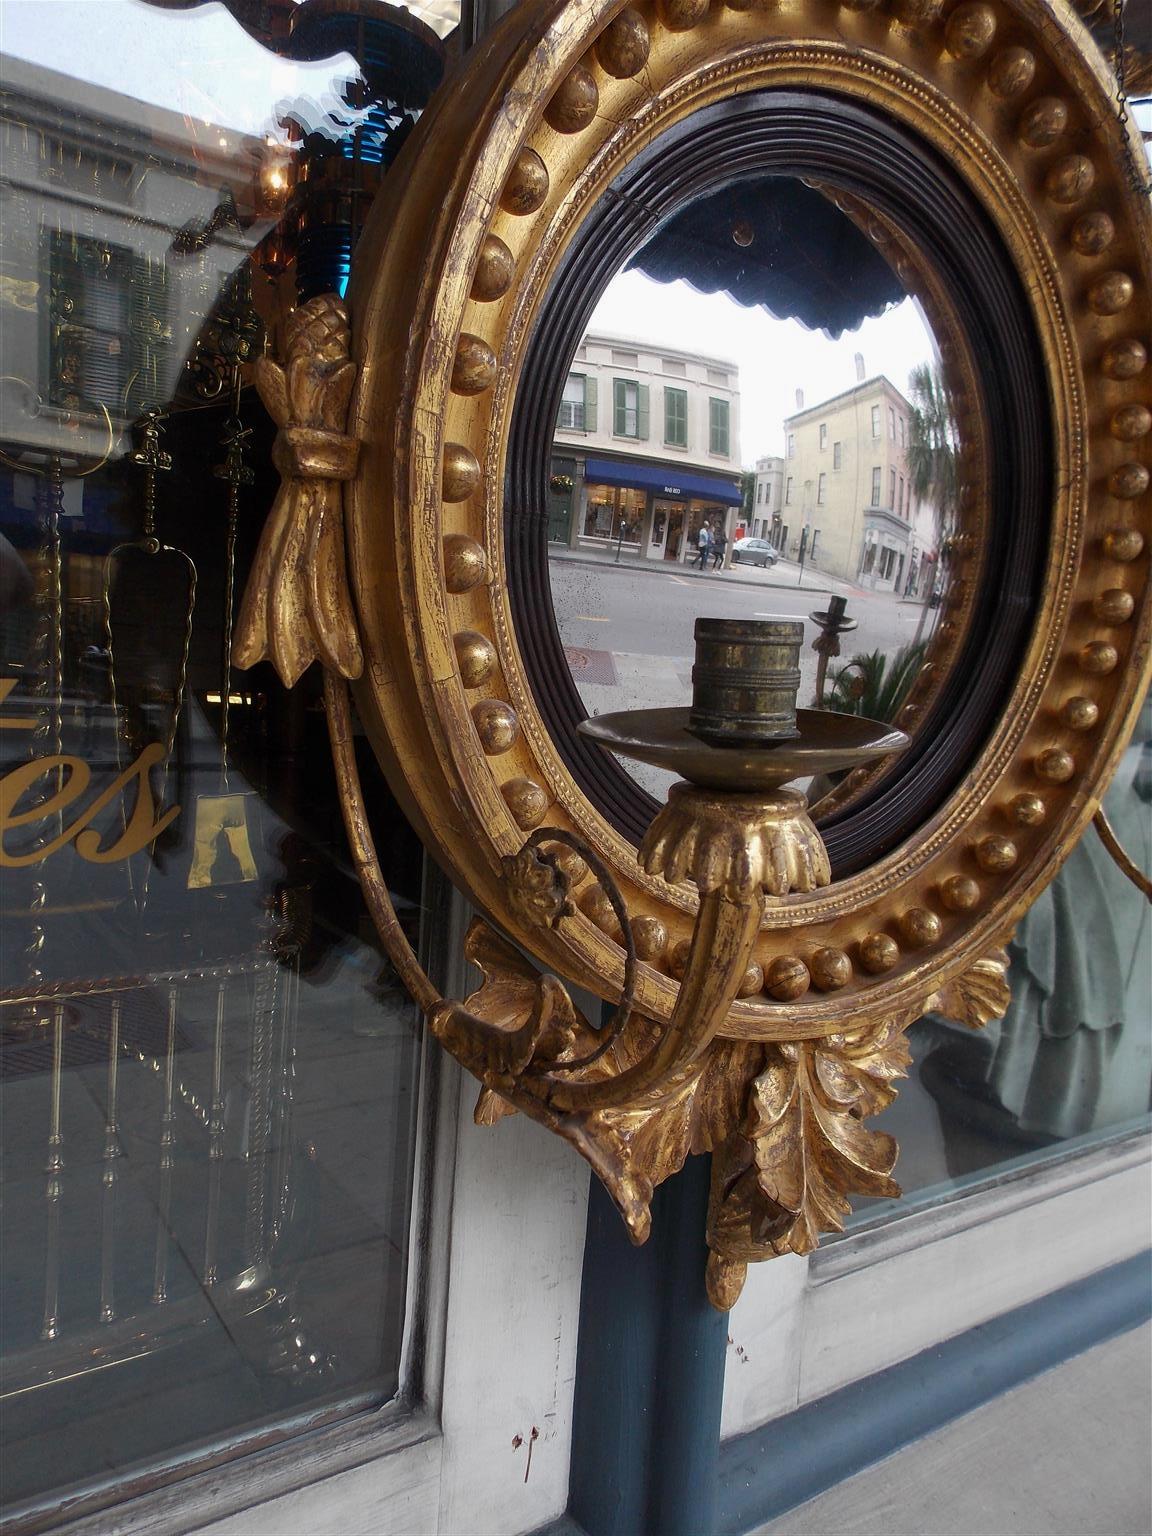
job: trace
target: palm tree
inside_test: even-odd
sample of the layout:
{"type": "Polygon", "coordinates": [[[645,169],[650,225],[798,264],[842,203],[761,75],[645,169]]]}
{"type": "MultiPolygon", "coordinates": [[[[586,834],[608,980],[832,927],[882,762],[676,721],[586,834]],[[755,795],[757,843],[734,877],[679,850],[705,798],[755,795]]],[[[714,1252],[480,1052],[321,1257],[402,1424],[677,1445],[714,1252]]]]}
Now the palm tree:
{"type": "Polygon", "coordinates": [[[934,579],[924,595],[924,605],[915,638],[919,642],[934,589],[938,585],[957,511],[958,497],[958,436],[950,399],[942,377],[935,365],[924,363],[916,366],[909,375],[910,419],[906,460],[913,492],[917,500],[928,505],[932,511],[937,557],[934,579]]]}
{"type": "Polygon", "coordinates": [[[830,689],[826,707],[839,712],[861,715],[887,723],[893,723],[921,669],[926,649],[926,641],[912,642],[890,657],[880,650],[855,655],[851,661],[830,675],[830,689]]]}

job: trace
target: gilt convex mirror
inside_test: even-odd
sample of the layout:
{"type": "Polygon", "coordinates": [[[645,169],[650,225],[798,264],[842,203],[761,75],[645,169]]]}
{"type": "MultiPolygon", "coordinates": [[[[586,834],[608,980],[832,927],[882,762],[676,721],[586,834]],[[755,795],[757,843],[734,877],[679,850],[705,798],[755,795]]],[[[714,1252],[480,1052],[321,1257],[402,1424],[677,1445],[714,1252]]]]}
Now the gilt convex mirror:
{"type": "MultiPolygon", "coordinates": [[[[346,430],[361,446],[308,464],[301,445],[291,474],[345,479],[350,601],[337,627],[356,643],[324,653],[349,824],[366,883],[379,887],[348,751],[347,675],[363,723],[399,794],[474,901],[547,968],[618,1003],[608,1037],[575,1020],[565,991],[490,936],[472,945],[489,981],[465,1009],[444,1002],[408,967],[433,1029],[481,1078],[485,1121],[519,1107],[575,1142],[609,1185],[636,1238],[644,1237],[650,1189],[692,1150],[714,1150],[713,1299],[729,1305],[749,1257],[810,1247],[855,1192],[887,1189],[891,1138],[860,1141],[857,1122],[891,1100],[905,1026],[929,1004],[977,1026],[1006,1006],[1004,940],[1092,816],[1143,693],[1147,668],[1148,210],[1130,170],[1139,146],[1113,110],[1108,71],[1072,12],[1029,0],[777,5],[659,2],[519,5],[427,111],[371,215],[349,293],[359,377],[346,430]],[[948,402],[956,476],[947,570],[923,665],[899,706],[907,749],[827,785],[815,829],[785,791],[771,812],[788,832],[767,862],[664,860],[652,841],[653,800],[620,764],[577,730],[585,713],[557,622],[548,557],[553,442],[578,350],[611,279],[631,262],[667,266],[726,197],[751,226],[776,199],[808,200],[808,226],[839,220],[877,275],[920,305],[948,402]],[[709,923],[717,938],[715,970],[742,968],[719,988],[695,967],[709,923]],[[706,994],[713,1022],[684,1054],[691,1036],[706,994]]],[[[738,838],[764,831],[744,805],[738,838]]],[[[642,402],[623,391],[624,434],[642,402]]]]}

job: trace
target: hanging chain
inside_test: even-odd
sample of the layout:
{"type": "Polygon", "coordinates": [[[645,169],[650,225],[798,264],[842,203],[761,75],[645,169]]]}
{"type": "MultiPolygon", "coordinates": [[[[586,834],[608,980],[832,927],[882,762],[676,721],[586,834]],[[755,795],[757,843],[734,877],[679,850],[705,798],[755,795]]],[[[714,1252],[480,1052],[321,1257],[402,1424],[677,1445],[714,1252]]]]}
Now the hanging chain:
{"type": "Polygon", "coordinates": [[[228,781],[228,745],[235,591],[235,557],[241,486],[254,483],[254,472],[244,461],[244,448],[252,433],[252,428],[245,428],[239,414],[241,378],[238,368],[234,375],[232,412],[224,424],[222,443],[225,453],[223,462],[214,467],[213,474],[228,483],[221,693],[221,787],[226,789],[228,781]]]}
{"type": "Polygon", "coordinates": [[[1126,86],[1127,67],[1125,25],[1125,0],[1113,0],[1113,22],[1115,55],[1114,64],[1117,86],[1118,119],[1123,133],[1126,177],[1132,190],[1138,194],[1152,198],[1152,174],[1142,169],[1138,164],[1129,133],[1128,96],[1126,86]]]}

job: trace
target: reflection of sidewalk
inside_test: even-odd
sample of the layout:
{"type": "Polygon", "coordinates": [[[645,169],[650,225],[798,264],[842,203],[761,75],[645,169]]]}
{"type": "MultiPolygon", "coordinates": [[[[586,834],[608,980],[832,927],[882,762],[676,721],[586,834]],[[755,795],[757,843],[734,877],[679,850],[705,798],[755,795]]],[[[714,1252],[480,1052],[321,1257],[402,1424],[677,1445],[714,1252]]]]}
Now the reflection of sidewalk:
{"type": "Polygon", "coordinates": [[[702,572],[692,566],[668,560],[652,560],[622,552],[618,561],[615,551],[571,550],[561,545],[549,545],[549,559],[596,567],[620,567],[635,572],[678,577],[685,580],[716,581],[758,588],[800,589],[823,592],[860,593],[864,590],[849,582],[808,567],[801,573],[798,563],[782,560],[769,570],[737,566],[730,569],[702,572]]]}

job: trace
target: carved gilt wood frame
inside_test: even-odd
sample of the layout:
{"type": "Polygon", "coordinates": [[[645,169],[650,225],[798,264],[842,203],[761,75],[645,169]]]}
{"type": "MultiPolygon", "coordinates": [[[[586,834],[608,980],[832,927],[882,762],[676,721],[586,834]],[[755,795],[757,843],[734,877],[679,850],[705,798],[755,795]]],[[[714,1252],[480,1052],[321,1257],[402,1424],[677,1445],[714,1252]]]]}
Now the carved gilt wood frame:
{"type": "MultiPolygon", "coordinates": [[[[734,102],[747,106],[821,102],[857,123],[878,122],[951,169],[1017,276],[1045,396],[1044,533],[1034,605],[995,718],[920,824],[864,866],[818,889],[764,896],[742,974],[692,1069],[635,1102],[577,1116],[519,1080],[544,1034],[572,1040],[570,1005],[489,934],[473,942],[490,982],[464,1016],[410,976],[437,1032],[485,1082],[479,1114],[493,1120],[514,1104],[570,1138],[593,1163],[642,1241],[650,1189],[692,1150],[714,1151],[711,1290],[717,1305],[731,1305],[749,1257],[811,1248],[819,1231],[839,1226],[847,1192],[890,1193],[894,1143],[857,1125],[890,1101],[907,1057],[902,1031],[930,1005],[979,1026],[1007,1004],[1003,943],[1095,813],[1148,685],[1152,603],[1148,580],[1152,219],[1126,168],[1143,147],[1114,111],[1114,82],[1087,32],[1064,0],[760,0],[522,1],[437,95],[388,181],[357,252],[350,301],[358,379],[346,430],[361,454],[344,493],[348,562],[364,668],[352,685],[356,708],[397,793],[439,858],[479,906],[548,968],[614,1001],[633,986],[638,1035],[598,1063],[593,1076],[626,1071],[675,1018],[689,941],[704,903],[695,885],[644,873],[634,843],[588,794],[547,725],[524,659],[537,640],[517,615],[504,516],[511,425],[540,314],[582,230],[628,165],[734,102]],[[545,825],[588,846],[591,858],[565,857],[565,898],[533,900],[528,839],[545,825]],[[497,1053],[476,1020],[503,1018],[497,1053]]],[[[938,253],[909,242],[869,195],[866,130],[851,175],[821,174],[821,184],[878,210],[872,234],[938,315],[963,298],[940,286],[938,253]]],[[[390,921],[356,786],[345,686],[329,676],[334,738],[357,859],[387,935],[390,921]]],[[[957,359],[969,497],[983,498],[991,423],[970,352],[957,359]]],[[[953,601],[971,604],[975,551],[953,601]]]]}

